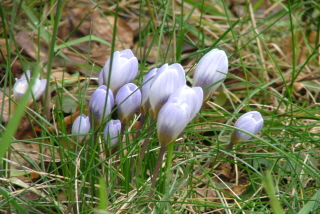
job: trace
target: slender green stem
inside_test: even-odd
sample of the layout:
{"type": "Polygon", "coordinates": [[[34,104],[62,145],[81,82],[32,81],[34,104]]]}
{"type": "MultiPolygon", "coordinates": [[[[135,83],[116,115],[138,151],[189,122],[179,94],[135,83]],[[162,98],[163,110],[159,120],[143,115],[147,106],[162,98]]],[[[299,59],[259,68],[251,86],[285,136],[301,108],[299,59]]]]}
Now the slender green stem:
{"type": "Polygon", "coordinates": [[[169,191],[168,187],[170,186],[171,170],[173,155],[174,147],[174,143],[172,143],[168,145],[168,149],[166,165],[166,179],[165,192],[169,192],[169,191]]]}
{"type": "MultiPolygon", "coordinates": [[[[137,171],[138,175],[139,174],[141,173],[141,169],[140,167],[144,159],[144,157],[145,155],[149,144],[151,132],[152,132],[153,125],[151,125],[149,128],[147,138],[146,136],[142,144],[140,154],[138,157],[139,159],[137,171]]],[[[151,124],[153,124],[154,121],[152,119],[151,124]]]]}
{"type": "Polygon", "coordinates": [[[139,124],[138,129],[136,133],[136,138],[140,138],[139,137],[141,133],[141,131],[143,127],[144,123],[146,119],[146,115],[145,114],[141,114],[139,124]]]}
{"type": "Polygon", "coordinates": [[[158,178],[161,167],[161,166],[165,152],[167,151],[168,147],[164,145],[161,145],[159,155],[155,166],[154,169],[151,181],[151,189],[149,195],[149,197],[153,197],[154,195],[154,190],[155,192],[157,178],[158,178]]]}

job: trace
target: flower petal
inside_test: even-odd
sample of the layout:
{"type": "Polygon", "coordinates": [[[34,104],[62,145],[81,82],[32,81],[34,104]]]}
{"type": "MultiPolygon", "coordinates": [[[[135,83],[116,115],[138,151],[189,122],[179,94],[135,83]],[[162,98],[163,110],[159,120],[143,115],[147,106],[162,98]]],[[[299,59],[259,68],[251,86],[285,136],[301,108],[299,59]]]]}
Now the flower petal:
{"type": "MultiPolygon", "coordinates": [[[[258,134],[262,128],[264,122],[262,117],[260,113],[256,111],[250,111],[241,116],[236,122],[234,126],[245,131],[250,133],[254,135],[258,134]]],[[[252,137],[251,136],[239,130],[234,130],[231,137],[232,141],[236,142],[240,142],[248,140],[252,137]]]]}
{"type": "Polygon", "coordinates": [[[135,113],[139,108],[141,104],[141,93],[137,86],[133,83],[129,83],[120,88],[116,96],[116,102],[118,106],[117,110],[120,121],[125,124],[129,122],[133,117],[135,113]]]}
{"type": "Polygon", "coordinates": [[[81,142],[86,136],[85,134],[89,133],[90,129],[90,122],[89,117],[85,116],[87,115],[81,114],[83,115],[78,116],[75,120],[72,126],[72,134],[79,135],[76,138],[78,142],[81,142]]]}
{"type": "Polygon", "coordinates": [[[121,124],[120,120],[110,120],[107,124],[104,130],[104,139],[108,142],[110,142],[110,147],[115,146],[117,143],[118,145],[118,135],[120,134],[121,128],[121,124]]]}
{"type": "Polygon", "coordinates": [[[213,49],[202,57],[198,63],[195,70],[194,75],[194,79],[193,86],[197,86],[201,87],[204,91],[204,100],[208,100],[211,96],[214,91],[222,84],[224,78],[225,78],[228,71],[228,59],[226,54],[224,51],[217,49],[213,49]]]}

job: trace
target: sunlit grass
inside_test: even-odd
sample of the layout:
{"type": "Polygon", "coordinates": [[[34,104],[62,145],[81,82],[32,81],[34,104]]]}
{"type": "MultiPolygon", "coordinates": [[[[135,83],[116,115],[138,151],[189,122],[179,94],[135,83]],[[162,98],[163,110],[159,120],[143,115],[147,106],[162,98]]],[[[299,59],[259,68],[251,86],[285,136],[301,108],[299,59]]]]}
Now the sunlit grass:
{"type": "MultiPolygon", "coordinates": [[[[69,10],[68,6],[77,7],[73,2],[60,1],[40,2],[36,1],[8,2],[0,6],[1,22],[1,71],[5,74],[0,81],[1,89],[10,88],[10,92],[0,97],[1,120],[0,131],[1,150],[0,177],[0,208],[3,212],[20,213],[152,213],[222,213],[284,213],[318,213],[319,197],[319,80],[319,22],[319,5],[312,1],[274,2],[270,5],[263,2],[239,4],[235,1],[233,6],[221,1],[170,1],[140,1],[122,4],[85,2],[106,20],[109,15],[127,21],[136,31],[135,41],[130,45],[139,60],[139,74],[135,81],[139,87],[146,72],[165,63],[181,63],[187,73],[188,84],[192,83],[193,70],[200,57],[213,48],[223,49],[228,54],[230,67],[227,79],[175,143],[171,166],[163,162],[154,197],[149,197],[152,175],[160,147],[156,134],[156,128],[148,116],[139,137],[136,137],[138,117],[127,125],[117,152],[109,154],[101,134],[105,124],[92,128],[91,133],[83,144],[77,143],[69,130],[76,116],[66,112],[69,107],[85,114],[90,96],[97,87],[97,75],[103,65],[93,58],[96,42],[107,46],[105,55],[109,56],[114,51],[128,48],[115,32],[111,33],[111,40],[107,41],[96,36],[92,24],[85,36],[79,29],[94,10],[84,10],[86,14],[64,40],[58,36],[66,18],[65,12],[69,10]],[[27,100],[22,100],[17,109],[13,110],[12,88],[16,71],[29,69],[36,73],[38,67],[42,77],[50,80],[50,84],[42,100],[27,107],[27,100]],[[258,110],[263,116],[265,123],[261,134],[228,150],[223,149],[229,144],[234,122],[241,114],[251,110],[258,110]],[[21,30],[28,33],[27,41],[33,41],[36,46],[33,50],[22,48],[17,35],[21,30]],[[151,139],[143,162],[139,161],[141,143],[147,138],[151,139]],[[204,167],[205,163],[213,160],[211,167],[204,167]],[[10,121],[5,120],[5,115],[10,115],[10,121]],[[8,102],[8,113],[4,109],[8,102]],[[21,127],[28,122],[31,126],[21,127]],[[18,61],[21,67],[15,67],[18,61]],[[199,173],[193,173],[200,167],[199,173]]],[[[112,30],[122,26],[109,22],[112,30]]],[[[116,117],[115,109],[112,117],[116,117]]]]}

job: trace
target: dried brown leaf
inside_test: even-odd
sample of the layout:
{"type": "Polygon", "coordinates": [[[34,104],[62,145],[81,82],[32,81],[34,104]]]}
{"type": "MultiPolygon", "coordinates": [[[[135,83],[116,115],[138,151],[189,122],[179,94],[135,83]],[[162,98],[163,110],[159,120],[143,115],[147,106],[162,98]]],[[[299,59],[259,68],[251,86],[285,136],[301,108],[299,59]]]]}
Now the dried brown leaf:
{"type": "Polygon", "coordinates": [[[2,122],[7,123],[9,118],[9,114],[10,110],[9,109],[10,104],[10,99],[7,95],[11,94],[10,93],[9,87],[8,89],[7,87],[4,94],[1,88],[0,93],[0,118],[2,122]]]}
{"type": "Polygon", "coordinates": [[[47,46],[45,43],[41,43],[40,48],[40,50],[39,51],[38,46],[37,43],[33,40],[34,38],[28,33],[24,31],[21,31],[15,35],[15,38],[17,42],[21,49],[22,50],[34,59],[37,60],[39,52],[40,51],[40,57],[40,61],[43,62],[47,61],[48,57],[47,53],[48,51],[47,46]]]}
{"type": "MultiPolygon", "coordinates": [[[[110,43],[112,42],[113,36],[113,32],[115,20],[115,16],[109,16],[105,17],[101,15],[100,11],[96,9],[89,3],[80,7],[72,8],[66,13],[64,15],[63,19],[66,19],[61,26],[60,24],[58,35],[62,40],[66,40],[70,36],[70,32],[77,28],[75,32],[68,41],[70,41],[81,38],[88,35],[94,35],[110,43]]],[[[66,48],[61,50],[71,59],[66,63],[71,64],[74,62],[80,64],[86,64],[87,60],[88,52],[90,53],[90,61],[101,66],[102,66],[111,54],[111,47],[96,41],[88,41],[71,46],[79,53],[77,53],[70,49],[66,48]]],[[[116,50],[121,50],[130,48],[133,44],[133,31],[126,22],[126,21],[119,17],[118,16],[116,30],[117,30],[116,45],[116,50]]]]}

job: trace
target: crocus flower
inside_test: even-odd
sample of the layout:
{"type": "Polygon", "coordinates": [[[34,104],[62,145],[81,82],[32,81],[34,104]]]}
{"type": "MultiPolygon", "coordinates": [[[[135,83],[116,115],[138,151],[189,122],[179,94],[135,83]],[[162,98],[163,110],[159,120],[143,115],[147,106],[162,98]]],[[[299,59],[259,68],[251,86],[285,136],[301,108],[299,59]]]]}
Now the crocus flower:
{"type": "Polygon", "coordinates": [[[201,87],[204,91],[204,101],[209,100],[213,93],[222,83],[224,78],[225,78],[228,71],[228,59],[226,53],[222,50],[217,49],[213,49],[202,57],[198,63],[195,69],[193,81],[193,86],[197,86],[201,87]]]}
{"type": "Polygon", "coordinates": [[[107,60],[99,75],[98,81],[99,85],[106,85],[115,93],[124,85],[127,83],[132,82],[135,78],[137,74],[138,70],[138,61],[136,57],[134,57],[133,52],[129,49],[128,49],[121,51],[122,52],[117,51],[113,53],[113,54],[112,68],[110,72],[110,67],[111,57],[107,60]]]}
{"type": "Polygon", "coordinates": [[[83,114],[79,116],[78,116],[75,120],[72,126],[72,134],[77,135],[76,138],[78,142],[81,142],[86,136],[86,134],[88,134],[90,130],[90,122],[89,117],[83,114]]]}
{"type": "MultiPolygon", "coordinates": [[[[13,87],[13,91],[14,97],[16,100],[20,100],[21,98],[26,92],[29,86],[30,76],[30,72],[28,69],[26,72],[26,76],[25,74],[22,74],[21,78],[19,79],[16,78],[16,81],[13,87]]],[[[47,81],[48,80],[44,79],[40,80],[38,75],[38,77],[36,77],[32,90],[33,96],[35,100],[39,99],[40,97],[44,92],[46,87],[47,81]]],[[[31,97],[30,100],[31,102],[31,97]]]]}
{"type": "Polygon", "coordinates": [[[118,106],[117,113],[118,111],[118,116],[121,122],[124,124],[128,123],[133,117],[135,113],[139,108],[141,104],[141,93],[137,86],[133,83],[129,83],[120,88],[116,96],[116,103],[118,106]]]}
{"type": "MultiPolygon", "coordinates": [[[[234,126],[239,129],[241,129],[254,135],[258,134],[262,128],[264,121],[260,113],[256,111],[251,111],[242,115],[236,122],[234,126]]],[[[249,135],[241,131],[235,129],[232,134],[231,137],[231,142],[234,143],[245,141],[250,139],[252,135],[249,135]]]]}
{"type": "Polygon", "coordinates": [[[162,146],[166,146],[175,141],[180,134],[199,111],[201,107],[203,100],[203,90],[199,87],[191,88],[187,86],[182,86],[174,93],[170,96],[168,100],[161,109],[158,116],[157,125],[157,132],[159,140],[162,146]]]}
{"type": "Polygon", "coordinates": [[[185,74],[183,69],[181,65],[177,63],[171,65],[165,64],[156,71],[156,74],[152,80],[149,91],[150,111],[151,116],[155,119],[157,116],[161,108],[167,101],[170,95],[174,92],[180,87],[186,84],[185,74]]]}
{"type": "Polygon", "coordinates": [[[186,85],[184,85],[180,87],[172,94],[171,94],[168,100],[169,101],[175,99],[181,99],[186,103],[192,108],[190,114],[189,122],[193,119],[200,110],[203,102],[203,91],[201,87],[192,87],[192,88],[186,85]]]}
{"type": "Polygon", "coordinates": [[[152,79],[156,74],[158,70],[158,68],[155,68],[151,70],[145,76],[142,83],[141,90],[142,97],[141,108],[142,113],[145,114],[149,113],[150,105],[149,97],[149,93],[151,85],[152,79]]]}
{"type": "Polygon", "coordinates": [[[104,130],[104,139],[108,142],[110,142],[109,146],[112,147],[118,144],[118,135],[120,134],[121,128],[121,124],[120,120],[110,120],[107,124],[104,130]]]}
{"type": "Polygon", "coordinates": [[[110,88],[109,90],[105,85],[102,85],[95,90],[91,96],[89,103],[89,109],[91,113],[94,117],[96,119],[99,121],[104,120],[111,112],[114,105],[114,97],[112,92],[110,88]]]}

